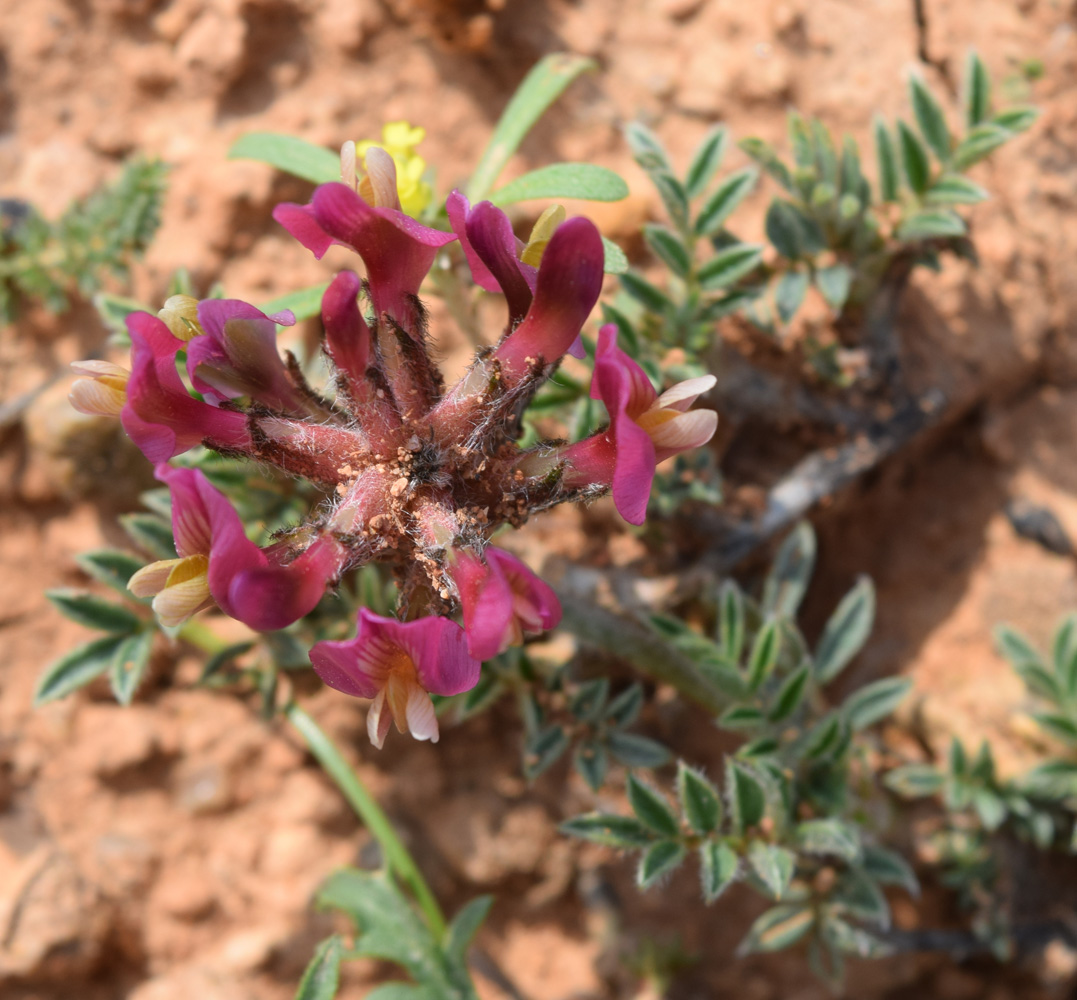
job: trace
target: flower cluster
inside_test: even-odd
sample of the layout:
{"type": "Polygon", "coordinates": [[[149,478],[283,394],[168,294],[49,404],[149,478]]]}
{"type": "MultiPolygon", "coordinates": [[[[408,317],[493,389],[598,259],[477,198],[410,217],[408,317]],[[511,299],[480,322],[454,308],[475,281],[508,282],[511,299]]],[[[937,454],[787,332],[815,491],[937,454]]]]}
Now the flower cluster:
{"type": "Polygon", "coordinates": [[[656,461],[709,440],[717,418],[711,411],[687,411],[691,402],[713,385],[713,378],[694,379],[658,397],[642,370],[617,347],[614,327],[600,331],[592,392],[610,410],[610,427],[573,446],[547,442],[525,451],[517,445],[523,411],[567,351],[581,347],[579,335],[598,298],[603,280],[603,243],[593,223],[555,211],[544,214],[527,244],[517,239],[505,214],[487,201],[473,207],[455,191],[446,205],[452,233],[424,226],[401,209],[394,157],[377,146],[366,149],[362,184],[329,183],[317,188],[309,204],[278,205],[274,218],[319,258],[335,243],[352,249],[365,264],[366,282],[348,270],[337,275],[323,298],[324,348],[335,374],[327,396],[308,385],[295,358],[277,353],[276,327],[294,322],[289,312],[268,316],[243,301],[172,298],[158,316],[138,312],[128,319],[132,345],[132,371],[100,363],[83,363],[71,399],[83,411],[116,414],[171,491],[178,559],[148,565],[130,583],[135,594],[151,595],[162,622],[175,625],[211,602],[257,631],[282,628],[309,612],[344,573],[372,560],[392,563],[399,586],[399,622],[362,611],[355,640],[318,643],[311,662],[328,685],[373,700],[370,738],[380,747],[391,719],[419,738],[438,738],[428,693],[455,694],[477,683],[480,661],[559,623],[561,610],[554,592],[515,556],[488,543],[494,530],[561,502],[594,497],[612,488],[618,510],[633,524],[643,520],[656,461]],[[420,286],[441,248],[458,238],[477,285],[504,294],[510,317],[498,344],[478,353],[462,379],[447,389],[429,351],[420,286]],[[198,470],[171,467],[168,460],[198,444],[272,465],[322,486],[331,500],[265,548],[249,540],[237,512],[198,470]],[[185,354],[186,383],[176,365],[185,354]]]}

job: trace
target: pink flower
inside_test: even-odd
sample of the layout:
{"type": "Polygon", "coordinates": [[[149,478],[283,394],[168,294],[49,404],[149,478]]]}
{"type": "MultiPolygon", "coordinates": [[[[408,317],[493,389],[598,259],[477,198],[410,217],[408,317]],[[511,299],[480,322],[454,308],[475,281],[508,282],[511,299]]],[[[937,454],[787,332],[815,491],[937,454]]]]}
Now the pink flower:
{"type": "Polygon", "coordinates": [[[466,197],[455,190],[446,203],[450,221],[461,242],[475,281],[487,291],[502,291],[509,307],[509,335],[495,352],[502,365],[516,372],[526,369],[529,358],[554,363],[567,352],[584,357],[580,331],[598,298],[603,280],[604,250],[598,231],[588,219],[576,218],[561,223],[544,242],[537,268],[520,258],[528,249],[515,236],[507,215],[488,201],[471,208],[466,197]]]}
{"type": "MultiPolygon", "coordinates": [[[[276,206],[273,217],[320,259],[334,242],[349,247],[359,254],[366,266],[372,301],[377,314],[387,313],[414,337],[418,337],[422,329],[421,314],[416,305],[415,297],[440,248],[455,239],[455,235],[424,226],[400,210],[395,183],[395,167],[390,156],[377,176],[387,182],[374,188],[375,204],[370,204],[352,188],[342,183],[329,183],[318,186],[308,206],[286,203],[276,206]]],[[[371,169],[371,157],[383,152],[375,148],[367,152],[367,167],[371,169]]]]}
{"type": "Polygon", "coordinates": [[[631,524],[643,523],[657,463],[682,451],[701,446],[710,440],[717,427],[717,413],[709,410],[688,410],[693,402],[717,383],[712,374],[687,380],[658,395],[643,370],[616,345],[617,328],[610,323],[600,329],[590,396],[603,400],[612,419],[607,430],[559,452],[559,457],[569,464],[564,477],[565,486],[578,488],[594,483],[611,483],[617,511],[631,524]]]}
{"type": "Polygon", "coordinates": [[[120,416],[126,432],[152,463],[161,463],[203,442],[220,449],[249,450],[252,444],[245,415],[215,407],[190,395],[176,371],[176,353],[187,344],[174,336],[160,319],[147,313],[132,313],[126,320],[132,343],[132,371],[126,386],[126,401],[120,416]]]}
{"type": "Polygon", "coordinates": [[[459,593],[469,650],[479,660],[489,659],[513,645],[520,645],[526,635],[536,635],[555,627],[561,621],[562,609],[553,590],[521,561],[506,551],[490,546],[484,550],[485,562],[469,551],[457,551],[450,554],[451,572],[459,593]]]}
{"type": "Polygon", "coordinates": [[[393,720],[401,733],[410,732],[416,739],[437,742],[440,733],[430,693],[447,696],[469,691],[478,681],[482,665],[468,654],[464,631],[452,621],[439,617],[424,617],[406,623],[377,615],[364,608],[359,611],[356,637],[349,641],[321,641],[311,649],[310,658],[316,672],[330,686],[349,695],[374,700],[366,717],[370,741],[380,750],[393,720]]]}
{"type": "Polygon", "coordinates": [[[202,471],[159,465],[155,474],[171,490],[173,531],[179,559],[154,562],[135,573],[128,586],[136,596],[155,596],[153,606],[164,624],[175,626],[215,600],[224,612],[259,631],[281,629],[311,611],[323,594],[329,581],[340,573],[344,549],[330,536],[321,536],[295,557],[287,544],[262,549],[247,538],[238,514],[227,499],[209,483],[202,471]]]}
{"type": "Polygon", "coordinates": [[[204,334],[196,336],[187,344],[187,369],[195,389],[211,400],[217,402],[248,396],[273,410],[303,414],[308,410],[307,402],[296,388],[278,352],[276,325],[291,326],[295,316],[288,310],[268,317],[255,307],[239,300],[223,299],[206,299],[197,304],[197,315],[204,334]]]}

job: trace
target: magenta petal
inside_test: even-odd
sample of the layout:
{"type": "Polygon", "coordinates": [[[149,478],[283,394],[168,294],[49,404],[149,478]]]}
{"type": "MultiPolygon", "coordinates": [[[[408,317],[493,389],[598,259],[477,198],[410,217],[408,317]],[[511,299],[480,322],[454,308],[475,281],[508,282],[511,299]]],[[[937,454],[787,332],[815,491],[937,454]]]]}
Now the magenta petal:
{"type": "Polygon", "coordinates": [[[132,313],[126,320],[132,343],[132,372],[127,389],[127,401],[120,417],[128,434],[153,464],[159,464],[207,439],[217,446],[241,450],[251,446],[245,415],[221,410],[190,396],[176,370],[176,354],[185,344],[173,336],[161,320],[147,313],[132,313]]]}
{"type": "Polygon", "coordinates": [[[634,525],[642,524],[645,518],[656,466],[656,454],[654,445],[649,435],[626,414],[620,414],[613,417],[613,425],[616,442],[616,462],[613,479],[613,498],[618,511],[625,520],[634,525]]]}
{"type": "MultiPolygon", "coordinates": [[[[228,583],[227,612],[257,631],[271,631],[283,628],[309,613],[322,598],[330,581],[339,574],[344,555],[342,547],[330,536],[322,536],[293,561],[285,565],[273,565],[262,550],[257,551],[262,565],[250,565],[236,573],[228,583]]],[[[213,563],[215,553],[211,553],[210,583],[213,588],[213,563]]]]}
{"type": "Polygon", "coordinates": [[[173,533],[178,554],[182,557],[199,554],[209,555],[212,543],[212,525],[199,488],[200,480],[204,482],[204,476],[198,469],[174,468],[166,464],[159,464],[155,470],[156,478],[168,486],[171,496],[171,512],[173,533]]]}
{"type": "Polygon", "coordinates": [[[240,300],[209,299],[198,304],[199,321],[206,333],[193,339],[188,345],[187,368],[194,386],[199,392],[218,400],[249,396],[271,408],[279,410],[303,409],[303,402],[297,393],[278,352],[276,326],[294,324],[294,315],[286,310],[270,318],[254,306],[240,300]]]}
{"type": "Polygon", "coordinates": [[[309,656],[316,673],[329,686],[351,696],[372,699],[376,696],[384,680],[384,675],[368,673],[356,654],[356,647],[362,640],[358,638],[346,641],[320,641],[311,648],[309,656]]]}
{"type": "Polygon", "coordinates": [[[603,400],[611,414],[619,408],[634,417],[641,415],[656,401],[658,395],[643,369],[617,346],[617,327],[613,324],[606,324],[600,329],[597,343],[594,372],[591,388],[591,398],[603,400]]]}
{"type": "Polygon", "coordinates": [[[274,219],[304,246],[311,251],[317,259],[321,259],[335,241],[318,223],[310,206],[303,206],[292,203],[283,203],[276,206],[272,213],[274,219]]]}
{"type": "Polygon", "coordinates": [[[430,693],[445,696],[460,694],[473,688],[478,681],[481,671],[481,663],[469,653],[465,632],[454,622],[446,618],[430,616],[405,623],[396,623],[398,640],[411,657],[422,685],[430,693]]]}
{"type": "Polygon", "coordinates": [[[515,612],[523,631],[529,634],[535,634],[555,627],[561,622],[562,610],[559,601],[552,588],[519,559],[511,553],[490,545],[485,552],[487,562],[499,568],[508,582],[515,597],[515,612]]]}
{"type": "Polygon", "coordinates": [[[522,262],[517,255],[517,242],[507,215],[490,202],[486,201],[475,206],[467,216],[466,231],[468,241],[495,279],[499,288],[505,296],[509,309],[509,325],[512,329],[523,319],[531,305],[537,279],[535,268],[522,262]]]}
{"type": "Polygon", "coordinates": [[[336,276],[323,295],[321,312],[326,335],[326,348],[334,364],[344,374],[355,396],[355,388],[364,382],[370,358],[371,333],[360,311],[357,299],[361,285],[358,277],[353,272],[343,271],[336,276]]]}
{"type": "Polygon", "coordinates": [[[543,255],[537,276],[534,299],[525,318],[497,349],[495,356],[510,370],[520,371],[528,365],[528,359],[542,359],[548,363],[556,362],[576,340],[599,296],[603,280],[604,250],[598,230],[588,219],[577,217],[562,223],[554,233],[543,255]]]}
{"type": "Polygon", "coordinates": [[[348,186],[340,183],[322,184],[314,193],[311,206],[317,224],[336,241],[353,248],[365,262],[374,307],[377,313],[387,312],[413,334],[417,323],[411,298],[416,295],[440,247],[456,239],[455,235],[427,227],[398,210],[373,207],[348,186]]]}
{"type": "Polygon", "coordinates": [[[449,196],[446,202],[446,209],[451,228],[459,240],[475,283],[488,292],[497,293],[501,290],[497,281],[467,238],[466,224],[470,206],[468,199],[459,190],[454,190],[449,196]]]}
{"type": "Polygon", "coordinates": [[[469,552],[457,552],[452,569],[452,576],[459,592],[469,651],[479,660],[489,659],[501,652],[510,633],[513,614],[513,594],[505,574],[495,565],[485,563],[477,556],[469,552]]]}
{"type": "Polygon", "coordinates": [[[364,608],[359,611],[356,638],[345,642],[318,642],[311,651],[311,660],[319,676],[334,688],[359,697],[374,698],[383,685],[390,672],[401,665],[402,656],[406,655],[414,665],[419,682],[430,693],[448,696],[468,691],[478,682],[481,664],[469,656],[463,630],[448,618],[426,617],[406,622],[378,615],[364,608]]]}

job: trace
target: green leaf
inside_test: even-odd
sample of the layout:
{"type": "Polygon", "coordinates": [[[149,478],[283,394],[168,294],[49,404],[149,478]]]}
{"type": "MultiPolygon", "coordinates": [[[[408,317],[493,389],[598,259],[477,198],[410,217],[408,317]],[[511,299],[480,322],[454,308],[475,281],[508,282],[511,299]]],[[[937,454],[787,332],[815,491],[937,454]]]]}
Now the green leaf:
{"type": "Polygon", "coordinates": [[[848,729],[840,713],[835,712],[829,714],[819,721],[806,735],[803,747],[804,757],[809,760],[820,760],[840,754],[848,742],[848,729]]]}
{"type": "Polygon", "coordinates": [[[572,818],[562,823],[559,828],[562,833],[614,848],[631,849],[646,847],[655,841],[655,834],[635,818],[609,814],[591,813],[572,818]]]}
{"type": "Polygon", "coordinates": [[[910,242],[929,239],[958,237],[966,235],[967,227],[961,218],[951,211],[936,210],[915,213],[902,221],[896,232],[897,239],[910,242]]]}
{"type": "Polygon", "coordinates": [[[765,724],[766,716],[760,708],[750,705],[735,705],[723,712],[717,720],[717,724],[720,729],[753,729],[765,724]]]}
{"type": "Polygon", "coordinates": [[[636,682],[612,699],[606,707],[604,715],[605,720],[618,728],[624,728],[636,721],[643,707],[644,697],[642,685],[636,682]]]}
{"type": "Polygon", "coordinates": [[[838,169],[838,163],[834,144],[829,132],[819,119],[811,119],[810,124],[820,179],[826,183],[836,188],[839,182],[838,169]]]}
{"type": "Polygon", "coordinates": [[[843,707],[852,729],[856,731],[867,727],[891,714],[906,695],[911,687],[911,681],[905,678],[891,677],[874,682],[856,691],[844,702],[843,707]]]}
{"type": "Polygon", "coordinates": [[[327,282],[280,296],[261,305],[261,310],[268,315],[288,310],[293,313],[297,322],[320,315],[322,298],[329,286],[327,282]]]}
{"type": "Polygon", "coordinates": [[[719,231],[731,214],[753,189],[758,179],[758,172],[755,168],[749,167],[735,172],[725,179],[707,199],[702,206],[694,224],[694,231],[699,236],[711,236],[719,231]]]}
{"type": "Polygon", "coordinates": [[[990,195],[984,188],[962,176],[953,174],[948,174],[940,177],[927,191],[924,198],[926,203],[937,205],[960,204],[974,204],[987,199],[990,195]]]}
{"type": "Polygon", "coordinates": [[[947,163],[952,150],[952,141],[942,108],[923,80],[914,73],[909,80],[909,96],[920,132],[940,162],[947,163]]]}
{"type": "Polygon", "coordinates": [[[805,273],[800,271],[786,271],[777,282],[774,295],[778,314],[782,322],[787,323],[791,320],[803,302],[810,282],[809,276],[805,273]]]}
{"type": "Polygon", "coordinates": [[[653,768],[661,766],[669,761],[671,756],[667,748],[655,740],[633,733],[614,731],[607,735],[606,746],[610,754],[626,767],[636,767],[653,768]]]}
{"type": "Polygon", "coordinates": [[[749,692],[755,692],[767,678],[777,663],[781,650],[781,633],[779,621],[772,619],[764,623],[756,635],[748,661],[746,683],[749,692]]]}
{"type": "Polygon", "coordinates": [[[285,172],[316,184],[341,180],[341,166],[339,153],[335,153],[296,137],[272,132],[252,132],[242,136],[232,145],[227,154],[229,159],[252,159],[267,163],[285,172]]]}
{"type": "Polygon", "coordinates": [[[134,600],[127,589],[128,582],[133,574],[143,567],[144,560],[119,550],[106,549],[85,552],[75,555],[75,561],[87,575],[124,595],[129,599],[134,600]]]}
{"type": "Polygon", "coordinates": [[[105,292],[97,292],[92,299],[93,305],[103,323],[110,332],[114,338],[118,338],[125,344],[129,344],[129,337],[126,325],[126,318],[133,313],[148,310],[145,304],[133,299],[105,292]]]}
{"type": "Polygon", "coordinates": [[[742,277],[755,269],[761,261],[763,250],[762,245],[739,243],[724,249],[703,264],[696,275],[701,287],[704,291],[715,291],[729,287],[742,277]]]}
{"type": "Polygon", "coordinates": [[[155,630],[146,630],[140,633],[127,637],[117,649],[110,667],[109,677],[113,694],[120,704],[128,705],[143,678],[150,659],[155,630]]]}
{"type": "Polygon", "coordinates": [[[227,666],[240,656],[252,649],[256,645],[251,640],[232,644],[214,654],[205,662],[198,683],[204,683],[219,673],[227,666]]]}
{"type": "Polygon", "coordinates": [[[556,163],[529,172],[507,183],[490,194],[488,200],[501,207],[524,201],[539,199],[574,199],[605,202],[617,201],[627,197],[629,190],[624,180],[612,170],[597,165],[585,163],[556,163]]]}
{"type": "Polygon", "coordinates": [[[922,142],[904,121],[899,119],[897,123],[898,141],[904,175],[909,186],[914,192],[923,193],[928,187],[930,180],[930,167],[927,151],[922,142]]]}
{"type": "Polygon", "coordinates": [[[466,194],[473,204],[486,198],[501,172],[534,124],[575,78],[586,71],[595,69],[597,64],[590,59],[566,53],[552,53],[547,55],[532,68],[505,108],[483,153],[470,179],[466,194]]]}
{"type": "Polygon", "coordinates": [[[527,780],[534,780],[560,758],[569,747],[569,738],[563,726],[551,725],[538,730],[527,739],[524,749],[523,771],[527,780]]]}
{"type": "Polygon", "coordinates": [[[957,171],[962,171],[990,155],[993,151],[1008,141],[1013,137],[1013,132],[1003,126],[990,122],[978,125],[970,130],[957,146],[952,157],[951,168],[957,171]]]}
{"type": "Polygon", "coordinates": [[[859,861],[861,854],[861,845],[858,831],[856,827],[835,817],[802,821],[796,828],[797,848],[808,854],[817,855],[832,855],[850,864],[859,861]]]}
{"type": "Polygon", "coordinates": [[[837,677],[846,666],[863,647],[873,627],[875,611],[875,594],[872,582],[868,577],[861,577],[851,590],[842,600],[826,624],[814,657],[815,673],[818,683],[825,684],[837,677]]]}
{"type": "Polygon", "coordinates": [[[787,891],[795,869],[796,859],[792,852],[780,846],[756,840],[751,842],[748,852],[748,860],[753,870],[776,900],[780,900],[787,891]]]}
{"type": "Polygon", "coordinates": [[[899,182],[898,163],[892,138],[886,123],[879,115],[873,119],[873,131],[878,162],[880,198],[883,202],[893,202],[897,200],[899,182]]]}
{"type": "Polygon", "coordinates": [[[1038,725],[1055,738],[1070,744],[1077,745],[1077,721],[1059,713],[1033,713],[1032,717],[1038,725]]]}
{"type": "Polygon", "coordinates": [[[765,219],[765,230],[767,237],[780,254],[790,260],[796,260],[810,251],[806,233],[806,219],[792,203],[775,198],[768,207],[765,219]]]}
{"type": "Polygon", "coordinates": [[[910,864],[899,853],[873,845],[864,847],[861,864],[864,871],[877,882],[884,885],[895,885],[905,888],[912,896],[918,896],[920,891],[919,882],[910,864]]]}
{"type": "Polygon", "coordinates": [[[618,335],[618,346],[632,357],[637,358],[639,354],[639,336],[632,324],[622,311],[606,303],[600,303],[603,324],[612,323],[617,327],[618,335]]]}
{"type": "Polygon", "coordinates": [[[694,154],[687,173],[685,186],[687,195],[691,199],[698,197],[705,189],[721,165],[727,142],[727,128],[723,125],[716,125],[707,133],[694,154]]]}
{"type": "Polygon", "coordinates": [[[461,988],[460,979],[432,934],[387,872],[371,872],[345,868],[333,874],[323,885],[317,894],[317,904],[323,908],[339,909],[349,916],[360,932],[352,955],[377,958],[395,963],[404,968],[429,995],[450,1000],[466,1000],[470,995],[461,988]]]}
{"type": "Polygon", "coordinates": [[[466,952],[479,929],[485,921],[494,902],[493,895],[483,895],[471,900],[461,908],[453,919],[448,929],[445,950],[448,957],[453,961],[462,965],[466,962],[466,952]]]}
{"type": "Polygon", "coordinates": [[[858,918],[872,922],[881,927],[885,928],[889,925],[890,915],[889,907],[884,896],[879,888],[863,871],[851,870],[844,873],[831,895],[831,901],[835,907],[858,918]]]}
{"type": "Polygon", "coordinates": [[[995,125],[1007,129],[1012,133],[1016,133],[1026,130],[1038,119],[1040,112],[1038,108],[1026,106],[1017,106],[1005,110],[995,115],[991,122],[995,125]]]}
{"type": "Polygon", "coordinates": [[[787,128],[789,141],[793,152],[794,160],[798,168],[816,168],[816,155],[815,144],[811,130],[802,115],[795,110],[790,110],[787,115],[787,128]]]}
{"type": "Polygon", "coordinates": [[[1055,632],[1052,648],[1052,662],[1059,686],[1071,698],[1077,696],[1077,615],[1070,614],[1055,632]]]}
{"type": "Polygon", "coordinates": [[[89,594],[63,589],[46,591],[45,595],[61,614],[78,623],[97,630],[114,633],[130,633],[139,629],[143,623],[141,619],[131,611],[110,601],[89,594]]]}
{"type": "Polygon", "coordinates": [[[681,760],[678,764],[677,788],[682,812],[689,826],[696,834],[705,835],[717,830],[722,818],[722,806],[718,791],[701,773],[688,766],[681,760]]]}
{"type": "Polygon", "coordinates": [[[84,686],[103,674],[109,669],[117,650],[126,640],[125,636],[117,635],[102,638],[83,644],[56,660],[45,669],[39,679],[34,693],[34,705],[38,706],[62,697],[84,686]]]}
{"type": "Polygon", "coordinates": [[[635,272],[630,271],[620,276],[621,285],[627,293],[647,310],[660,316],[672,311],[674,307],[670,299],[652,283],[635,272]]]}
{"type": "Polygon", "coordinates": [[[739,834],[757,825],[763,817],[766,806],[765,791],[758,777],[744,765],[727,757],[725,787],[731,821],[735,831],[739,834]]]}
{"type": "Polygon", "coordinates": [[[998,829],[1006,819],[1007,813],[1006,805],[998,795],[987,789],[977,789],[973,794],[973,805],[985,830],[992,832],[998,829]]]}
{"type": "Polygon", "coordinates": [[[995,642],[1000,653],[1015,666],[1021,663],[1030,662],[1042,665],[1042,660],[1039,652],[1025,636],[1018,630],[1008,625],[1003,624],[996,626],[994,633],[995,642]]]}
{"type": "Polygon", "coordinates": [[[812,672],[811,661],[807,661],[785,679],[775,697],[773,705],[768,714],[768,719],[773,723],[779,723],[789,718],[800,706],[804,699],[812,672]]]}
{"type": "Polygon", "coordinates": [[[828,267],[816,270],[814,277],[816,286],[828,304],[835,309],[840,310],[847,300],[852,286],[853,272],[847,264],[838,263],[828,267]]]}
{"type": "Polygon", "coordinates": [[[1077,763],[1063,760],[1050,760],[1034,768],[1021,778],[1021,786],[1032,794],[1043,795],[1053,798],[1062,799],[1077,797],[1077,763]]]}
{"type": "Polygon", "coordinates": [[[796,194],[796,188],[791,174],[774,149],[762,140],[754,137],[741,140],[738,144],[739,148],[760,165],[764,170],[768,174],[790,193],[796,194]]]}
{"type": "Polygon", "coordinates": [[[684,229],[687,225],[689,210],[687,195],[683,186],[671,172],[664,170],[655,170],[650,172],[649,176],[660,196],[670,218],[679,229],[684,229]]]}
{"type": "Polygon", "coordinates": [[[637,874],[637,884],[640,889],[648,889],[664,876],[670,873],[682,864],[686,856],[686,848],[676,840],[664,840],[651,845],[641,857],[637,874]]]}
{"type": "Polygon", "coordinates": [[[699,848],[702,890],[705,902],[709,905],[714,902],[737,877],[740,862],[738,856],[726,842],[709,840],[701,844],[699,848]]]}
{"type": "Polygon", "coordinates": [[[573,692],[569,700],[569,710],[576,719],[587,722],[596,722],[602,714],[609,696],[609,679],[603,677],[584,682],[573,692]]]}
{"type": "Polygon", "coordinates": [[[733,579],[722,583],[719,593],[720,642],[725,655],[733,663],[738,663],[743,650],[745,637],[744,598],[740,588],[733,579]]]}
{"type": "Polygon", "coordinates": [[[334,935],[320,943],[300,982],[295,1000],[333,1000],[339,988],[340,968],[343,952],[343,943],[339,936],[334,935]]]}
{"type": "Polygon", "coordinates": [[[885,775],[884,784],[893,791],[905,798],[916,798],[934,795],[941,791],[945,782],[944,776],[935,766],[927,764],[911,764],[896,768],[885,775]]]}
{"type": "Polygon", "coordinates": [[[637,163],[646,171],[662,170],[671,171],[672,165],[662,144],[654,132],[641,123],[637,122],[630,122],[625,128],[625,137],[637,163]]]}
{"type": "Polygon", "coordinates": [[[573,758],[573,764],[576,770],[595,793],[600,789],[605,779],[608,769],[608,755],[606,749],[602,743],[596,740],[584,740],[577,745],[573,758]]]}
{"type": "Polygon", "coordinates": [[[868,190],[863,179],[859,151],[855,141],[851,136],[847,135],[843,138],[840,174],[840,190],[847,195],[852,195],[858,199],[868,190]]]}
{"type": "Polygon", "coordinates": [[[970,129],[984,122],[990,114],[990,78],[985,65],[975,50],[970,50],[966,59],[963,85],[966,123],[970,129]]]}
{"type": "Polygon", "coordinates": [[[627,782],[627,790],[629,802],[633,811],[642,823],[664,837],[675,838],[679,836],[680,830],[676,817],[663,796],[654,789],[642,782],[633,774],[629,774],[627,782]]]}
{"type": "Polygon", "coordinates": [[[416,985],[403,982],[389,982],[378,986],[364,996],[364,1000],[431,1000],[431,994],[416,985]]]}
{"type": "Polygon", "coordinates": [[[772,908],[760,916],[752,925],[747,936],[738,949],[738,953],[745,954],[756,952],[773,952],[789,947],[805,936],[815,923],[815,916],[811,907],[804,903],[780,905],[772,908]]]}
{"type": "Polygon", "coordinates": [[[793,619],[804,596],[814,568],[816,552],[816,538],[810,523],[801,520],[787,536],[780,547],[765,582],[762,601],[763,614],[793,619]]]}
{"type": "Polygon", "coordinates": [[[863,958],[881,958],[893,954],[893,948],[870,933],[831,914],[826,920],[824,932],[829,940],[840,952],[863,958]]]}
{"type": "Polygon", "coordinates": [[[648,223],[643,225],[643,236],[651,250],[679,277],[686,277],[692,267],[692,261],[688,251],[678,236],[665,226],[648,223]]]}
{"type": "Polygon", "coordinates": [[[118,520],[129,537],[139,546],[158,559],[172,559],[177,558],[171,525],[156,514],[134,513],[119,516],[118,520]]]}
{"type": "Polygon", "coordinates": [[[603,236],[601,237],[604,249],[604,272],[608,274],[622,275],[629,270],[629,261],[623,250],[615,243],[603,236]]]}

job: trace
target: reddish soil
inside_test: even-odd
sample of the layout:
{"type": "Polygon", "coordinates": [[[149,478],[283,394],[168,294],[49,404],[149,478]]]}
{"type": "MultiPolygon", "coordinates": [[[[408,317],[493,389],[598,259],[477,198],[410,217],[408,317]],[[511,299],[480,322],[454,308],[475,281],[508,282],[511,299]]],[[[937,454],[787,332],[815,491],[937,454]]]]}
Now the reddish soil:
{"type": "MultiPolygon", "coordinates": [[[[428,128],[423,150],[445,192],[468,173],[514,87],[542,54],[563,49],[595,56],[602,68],[576,84],[522,147],[514,172],[563,158],[608,164],[629,179],[631,198],[593,211],[606,234],[626,241],[657,206],[626,152],[618,127],[634,117],[652,123],[680,164],[713,121],[781,143],[785,109],[791,104],[866,142],[872,112],[905,112],[903,77],[926,47],[930,82],[951,94],[967,46],[978,48],[1004,92],[1044,107],[1034,131],[974,173],[995,195],[971,214],[982,267],[948,263],[943,274],[915,279],[899,324],[910,358],[945,357],[943,390],[956,402],[952,420],[817,515],[822,563],[807,614],[817,624],[859,572],[879,586],[880,619],[852,681],[901,672],[915,680],[919,723],[930,745],[991,737],[1007,770],[1021,767],[1034,747],[1016,712],[1024,693],[992,649],[990,627],[1006,619],[1044,642],[1058,616],[1077,607],[1075,564],[1016,537],[1001,511],[1011,496],[1048,504],[1077,539],[1077,104],[1077,11],[1063,0],[925,0],[927,32],[918,32],[912,0],[760,0],[578,0],[38,0],[0,6],[0,195],[28,199],[50,215],[113,175],[130,152],[157,154],[174,166],[162,230],[133,278],[131,294],[156,303],[176,267],[256,302],[323,280],[345,257],[316,262],[269,219],[272,205],[310,190],[258,164],[226,160],[228,145],[247,130],[276,129],[329,145],[377,135],[383,122],[403,117],[428,128]],[[1043,61],[1043,78],[1031,87],[1018,70],[1030,58],[1043,61]]],[[[111,521],[145,483],[145,471],[111,431],[67,415],[61,383],[39,397],[0,449],[0,996],[14,1000],[284,1000],[332,921],[309,908],[313,890],[335,866],[368,857],[368,837],[291,734],[260,721],[255,706],[194,687],[196,659],[161,652],[159,668],[131,708],[118,708],[99,687],[35,712],[30,699],[39,669],[86,636],[41,597],[47,586],[85,584],[71,556],[119,536],[111,521]]],[[[561,767],[529,786],[519,777],[515,716],[501,709],[448,732],[437,747],[394,740],[377,756],[366,745],[361,707],[328,690],[310,696],[309,709],[346,746],[450,909],[483,891],[499,899],[477,943],[530,1000],[656,996],[806,1000],[828,996],[799,955],[734,959],[734,947],[760,904],[744,892],[705,909],[689,871],[643,897],[631,887],[628,863],[555,835],[560,819],[595,806],[595,798],[561,767]],[[668,988],[643,975],[650,963],[668,974],[668,988]]],[[[1059,950],[1012,967],[933,956],[853,964],[846,995],[861,998],[1027,998],[1072,996],[1074,956],[1059,950]]],[[[0,334],[0,400],[38,388],[105,339],[92,311],[82,307],[57,320],[36,312],[0,334]]],[[[650,716],[649,727],[693,761],[714,768],[722,752],[704,715],[672,702],[650,716]]],[[[952,903],[933,890],[921,911],[895,896],[899,925],[953,920],[952,903]]],[[[353,962],[341,997],[361,997],[387,970],[353,962]]],[[[760,230],[766,186],[742,210],[744,237],[760,230]]],[[[615,562],[634,554],[634,541],[612,540],[615,562]]],[[[557,523],[580,539],[578,514],[557,523]]],[[[588,522],[613,523],[599,505],[588,522]]],[[[482,980],[484,998],[505,995],[482,980]]]]}

